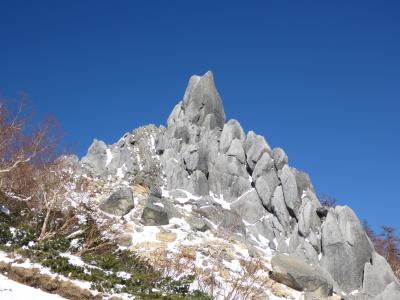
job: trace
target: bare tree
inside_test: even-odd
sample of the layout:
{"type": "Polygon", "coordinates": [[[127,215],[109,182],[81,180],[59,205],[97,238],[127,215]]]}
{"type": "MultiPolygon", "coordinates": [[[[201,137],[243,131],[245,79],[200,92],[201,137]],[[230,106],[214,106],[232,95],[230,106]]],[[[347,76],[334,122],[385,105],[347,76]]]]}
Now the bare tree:
{"type": "Polygon", "coordinates": [[[31,189],[35,189],[34,178],[37,172],[54,161],[57,156],[57,148],[60,140],[59,127],[57,123],[53,118],[48,117],[34,127],[32,121],[31,115],[25,108],[25,102],[21,99],[16,107],[13,111],[7,107],[7,101],[0,99],[0,189],[4,192],[8,192],[12,191],[20,195],[25,194],[30,194],[34,193],[31,189]]]}

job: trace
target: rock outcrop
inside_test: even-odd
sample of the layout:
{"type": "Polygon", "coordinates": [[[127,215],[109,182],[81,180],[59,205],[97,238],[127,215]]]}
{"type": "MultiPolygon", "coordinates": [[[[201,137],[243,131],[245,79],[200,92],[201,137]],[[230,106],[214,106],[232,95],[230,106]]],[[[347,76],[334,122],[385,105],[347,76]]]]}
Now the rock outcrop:
{"type": "MultiPolygon", "coordinates": [[[[276,256],[273,260],[275,277],[296,289],[311,291],[326,296],[334,292],[348,294],[357,290],[360,297],[376,297],[380,299],[400,298],[399,284],[385,260],[376,253],[357,217],[349,207],[341,206],[330,208],[321,206],[308,175],[290,166],[288,157],[282,148],[270,148],[265,138],[251,131],[246,134],[238,121],[233,119],[226,121],[224,109],[211,72],[201,76],[192,76],[182,99],[175,107],[168,119],[167,127],[150,125],[126,134],[116,144],[109,146],[96,139],[81,162],[84,170],[94,176],[118,178],[125,180],[138,181],[152,191],[143,210],[142,223],[148,225],[166,225],[171,218],[179,217],[174,214],[174,199],[179,199],[181,191],[192,195],[190,212],[194,215],[189,219],[190,227],[199,232],[214,229],[227,232],[233,237],[245,242],[251,250],[257,248],[269,249],[276,256]]],[[[121,200],[112,197],[103,204],[108,206],[121,200]]],[[[116,210],[115,214],[123,214],[125,206],[116,210]]]]}

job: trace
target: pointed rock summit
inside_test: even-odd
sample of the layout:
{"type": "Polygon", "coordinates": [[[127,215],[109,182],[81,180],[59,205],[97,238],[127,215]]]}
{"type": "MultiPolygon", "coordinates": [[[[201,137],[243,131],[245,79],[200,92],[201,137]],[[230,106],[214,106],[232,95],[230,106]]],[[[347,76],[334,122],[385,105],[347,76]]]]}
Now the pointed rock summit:
{"type": "Polygon", "coordinates": [[[168,126],[179,120],[186,119],[195,124],[201,126],[209,122],[213,127],[217,126],[222,128],[225,122],[225,114],[220,96],[215,86],[212,72],[210,70],[202,76],[194,75],[190,79],[182,101],[175,107],[168,121],[168,126]]]}
{"type": "MultiPolygon", "coordinates": [[[[243,241],[249,248],[276,256],[284,254],[273,261],[273,274],[277,280],[297,289],[322,293],[324,298],[334,292],[339,295],[354,294],[352,299],[400,299],[399,293],[400,285],[384,259],[378,255],[354,212],[347,206],[327,207],[321,205],[308,175],[290,166],[288,157],[283,149],[270,147],[265,138],[251,131],[246,134],[238,121],[233,119],[226,121],[222,102],[214,83],[213,75],[210,71],[202,76],[191,76],[182,100],[176,105],[168,119],[168,127],[144,126],[124,135],[116,144],[109,146],[96,140],[81,162],[86,171],[108,180],[114,178],[147,186],[155,198],[147,202],[144,224],[168,224],[170,219],[179,216],[176,212],[184,203],[189,222],[196,220],[193,230],[211,230],[228,233],[233,240],[243,241]],[[191,195],[183,202],[178,202],[186,195],[191,195]],[[159,207],[153,203],[163,203],[159,207]]],[[[115,210],[124,214],[130,206],[130,198],[120,192],[114,197],[108,198],[107,207],[110,211],[115,210]]]]}

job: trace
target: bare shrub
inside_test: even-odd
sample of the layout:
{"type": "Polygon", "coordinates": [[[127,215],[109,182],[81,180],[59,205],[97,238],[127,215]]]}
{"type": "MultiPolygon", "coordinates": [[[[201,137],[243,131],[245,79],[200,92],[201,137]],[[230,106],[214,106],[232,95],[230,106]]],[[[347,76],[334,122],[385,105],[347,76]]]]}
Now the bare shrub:
{"type": "Polygon", "coordinates": [[[390,226],[382,226],[381,228],[382,230],[380,234],[376,234],[369,224],[367,220],[364,220],[363,225],[364,229],[369,237],[373,243],[376,251],[387,260],[393,271],[396,276],[400,279],[400,237],[396,233],[396,229],[390,226]]]}
{"type": "Polygon", "coordinates": [[[322,206],[328,207],[332,207],[333,208],[337,206],[337,200],[334,198],[326,194],[321,194],[319,197],[320,202],[322,206]]]}

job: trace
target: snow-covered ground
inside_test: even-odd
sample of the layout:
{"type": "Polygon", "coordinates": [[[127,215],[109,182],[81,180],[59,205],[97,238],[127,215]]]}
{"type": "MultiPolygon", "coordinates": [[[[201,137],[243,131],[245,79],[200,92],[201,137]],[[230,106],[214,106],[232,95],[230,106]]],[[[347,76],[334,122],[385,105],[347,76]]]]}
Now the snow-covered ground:
{"type": "Polygon", "coordinates": [[[29,299],[30,300],[61,300],[66,298],[61,297],[57,295],[47,293],[38,289],[33,288],[19,283],[9,279],[3,275],[0,274],[0,300],[25,300],[29,299]]]}

